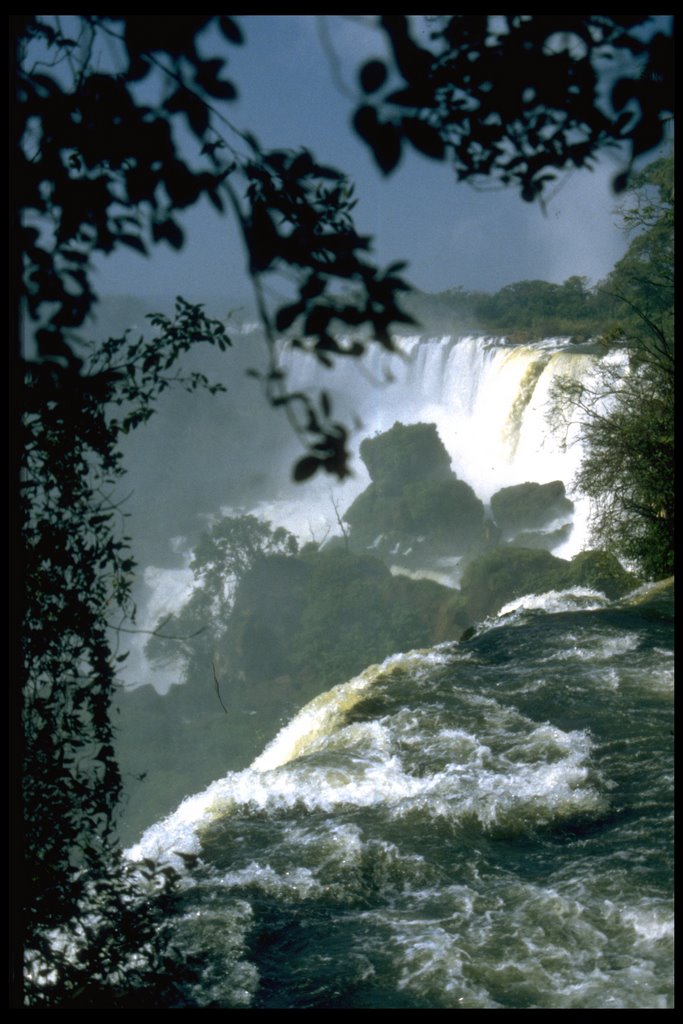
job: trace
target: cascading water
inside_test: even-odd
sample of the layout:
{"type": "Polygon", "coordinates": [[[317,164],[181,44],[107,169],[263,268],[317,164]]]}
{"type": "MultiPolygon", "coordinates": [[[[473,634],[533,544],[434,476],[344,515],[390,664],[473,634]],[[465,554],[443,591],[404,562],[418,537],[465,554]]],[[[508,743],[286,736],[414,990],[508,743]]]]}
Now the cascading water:
{"type": "Polygon", "coordinates": [[[671,679],[672,629],[667,610],[670,592],[653,589],[618,606],[587,592],[518,602],[499,619],[484,625],[477,640],[394,657],[318,697],[293,718],[249,768],[222,777],[150,829],[128,853],[129,859],[162,858],[184,874],[183,893],[173,921],[174,941],[204,966],[201,980],[187,985],[176,1005],[203,1008],[671,1008],[673,971],[671,679]]]}
{"type": "MultiPolygon", "coordinates": [[[[226,773],[150,827],[126,853],[132,861],[151,856],[171,863],[182,875],[181,893],[172,915],[173,940],[201,970],[199,978],[175,986],[170,1008],[671,1008],[673,1004],[672,712],[673,586],[666,584],[645,588],[618,602],[586,588],[521,597],[478,626],[475,638],[393,656],[291,713],[249,765],[226,773]]],[[[484,338],[407,338],[399,363],[374,351],[359,374],[355,360],[313,381],[306,360],[295,354],[289,364],[293,387],[327,388],[339,417],[359,416],[355,442],[400,422],[435,422],[456,472],[486,502],[499,488],[527,481],[571,480],[581,455],[578,445],[566,447],[548,429],[546,415],[550,386],[559,375],[590,376],[601,355],[557,340],[519,347],[484,338]],[[378,388],[390,364],[396,381],[378,388]]],[[[257,509],[264,517],[317,541],[338,525],[327,482],[315,480],[305,487],[286,489],[257,509]]],[[[569,492],[575,503],[575,526],[568,543],[554,553],[568,557],[585,544],[580,496],[569,492]]],[[[342,512],[369,481],[358,460],[356,477],[333,493],[342,512]]],[[[246,723],[233,708],[224,720],[226,744],[246,723]]],[[[182,592],[182,569],[168,576],[168,611],[182,592]]],[[[157,616],[164,607],[164,571],[154,570],[157,616]]]]}
{"type": "MultiPolygon", "coordinates": [[[[435,423],[454,470],[486,504],[498,489],[529,481],[540,483],[561,480],[574,504],[571,533],[552,550],[558,557],[569,558],[588,546],[588,502],[570,487],[581,461],[581,450],[575,427],[562,436],[552,431],[548,421],[551,385],[560,377],[589,379],[605,355],[585,345],[573,345],[563,338],[519,345],[486,336],[412,336],[397,340],[398,354],[390,354],[373,345],[363,359],[339,359],[332,370],[318,368],[310,356],[283,346],[281,357],[290,389],[314,392],[324,387],[332,398],[335,416],[356,427],[350,440],[354,453],[352,478],[333,485],[322,474],[303,485],[281,484],[271,498],[259,501],[250,511],[274,525],[287,527],[303,543],[313,540],[319,543],[339,534],[337,512],[344,512],[370,481],[358,452],[362,439],[389,430],[394,423],[435,423]]],[[[145,588],[139,608],[139,627],[149,629],[184,603],[194,582],[190,570],[149,567],[144,572],[145,588]]],[[[142,653],[143,641],[132,642],[126,679],[129,685],[141,682],[145,675],[164,693],[173,682],[173,674],[147,664],[142,653]]],[[[246,510],[228,504],[222,508],[197,510],[207,514],[240,514],[246,510]]],[[[290,445],[283,456],[290,464],[297,458],[290,445]]],[[[445,582],[458,577],[452,570],[437,577],[445,582]]]]}
{"type": "MultiPolygon", "coordinates": [[[[339,360],[333,370],[312,373],[310,357],[296,352],[284,354],[283,361],[292,390],[325,388],[333,399],[335,412],[346,421],[358,423],[354,438],[356,453],[362,438],[386,431],[397,421],[407,424],[420,422],[435,423],[456,475],[470,485],[485,504],[501,488],[530,481],[540,483],[561,479],[575,504],[572,535],[554,553],[567,559],[587,546],[587,504],[582,495],[572,493],[571,486],[582,456],[575,426],[564,435],[552,432],[548,420],[553,382],[562,377],[589,379],[603,356],[586,345],[573,345],[565,339],[547,339],[539,343],[519,345],[487,337],[418,336],[399,340],[400,357],[390,356],[374,346],[359,366],[355,360],[339,360]]],[[[327,480],[316,480],[304,490],[281,495],[279,502],[263,502],[259,509],[262,515],[282,523],[306,541],[317,531],[317,540],[327,531],[338,532],[327,480]]],[[[358,456],[354,461],[355,478],[335,490],[336,503],[343,511],[370,481],[358,456]]]]}

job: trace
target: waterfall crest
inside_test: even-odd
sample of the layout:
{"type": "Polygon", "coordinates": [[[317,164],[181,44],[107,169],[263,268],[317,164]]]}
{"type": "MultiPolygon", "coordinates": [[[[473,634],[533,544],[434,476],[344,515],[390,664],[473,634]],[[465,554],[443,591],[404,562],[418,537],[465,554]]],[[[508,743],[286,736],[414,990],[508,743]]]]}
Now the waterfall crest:
{"type": "MultiPolygon", "coordinates": [[[[407,424],[422,422],[435,423],[456,475],[470,485],[485,504],[501,488],[527,482],[545,483],[561,479],[575,504],[574,527],[570,539],[554,552],[562,557],[571,557],[587,545],[587,505],[580,494],[573,493],[572,481],[580,465],[582,453],[575,428],[561,437],[549,427],[551,385],[560,377],[590,379],[603,356],[589,346],[572,344],[566,339],[548,339],[521,345],[483,336],[420,336],[400,339],[398,358],[375,348],[361,361],[342,361],[331,371],[312,372],[310,358],[297,353],[285,354],[291,389],[323,388],[331,395],[336,413],[357,424],[353,438],[355,479],[339,488],[338,506],[345,509],[370,481],[356,452],[363,438],[386,431],[397,421],[407,424]]],[[[309,529],[313,521],[336,532],[327,481],[313,481],[305,493],[296,496],[306,504],[309,529]]],[[[299,514],[283,505],[288,527],[303,536],[306,530],[299,514]]],[[[264,504],[261,512],[277,520],[277,506],[264,504]]]]}

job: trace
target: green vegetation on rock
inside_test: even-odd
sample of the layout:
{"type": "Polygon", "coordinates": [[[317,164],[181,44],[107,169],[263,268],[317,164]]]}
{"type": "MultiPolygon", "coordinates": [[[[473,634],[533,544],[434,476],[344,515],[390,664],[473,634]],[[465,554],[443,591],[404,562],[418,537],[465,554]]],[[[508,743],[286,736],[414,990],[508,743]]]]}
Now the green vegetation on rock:
{"type": "Polygon", "coordinates": [[[468,612],[474,622],[495,614],[506,604],[528,594],[541,594],[577,587],[586,587],[603,593],[610,599],[620,597],[637,587],[640,582],[638,578],[624,569],[615,556],[603,551],[584,551],[569,561],[555,556],[546,551],[510,546],[504,546],[489,551],[473,559],[464,570],[461,583],[461,594],[468,612]]]}
{"type": "Polygon", "coordinates": [[[402,491],[407,481],[416,481],[448,478],[452,473],[449,456],[440,438],[435,424],[425,423],[405,425],[397,421],[390,430],[366,439],[361,443],[360,454],[373,482],[386,494],[402,491]]]}
{"type": "Polygon", "coordinates": [[[482,541],[484,521],[484,506],[468,484],[458,479],[450,466],[450,459],[434,424],[420,423],[406,426],[397,421],[390,430],[362,442],[360,452],[371,476],[371,483],[343,514],[350,527],[350,541],[353,548],[360,550],[371,548],[388,561],[408,563],[418,558],[424,561],[436,556],[460,554],[482,541]]]}
{"type": "Polygon", "coordinates": [[[564,483],[558,480],[543,484],[528,482],[502,488],[491,497],[491,511],[496,524],[502,531],[505,536],[511,536],[522,530],[530,530],[542,527],[560,518],[565,518],[573,512],[573,503],[566,498],[564,483]]]}

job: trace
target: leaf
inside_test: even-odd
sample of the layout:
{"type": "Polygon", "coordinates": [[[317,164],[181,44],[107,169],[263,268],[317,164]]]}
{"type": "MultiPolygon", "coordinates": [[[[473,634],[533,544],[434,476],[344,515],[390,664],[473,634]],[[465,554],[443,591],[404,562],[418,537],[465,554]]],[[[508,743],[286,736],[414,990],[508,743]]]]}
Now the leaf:
{"type": "Polygon", "coordinates": [[[217,99],[230,100],[234,100],[239,96],[236,88],[228,79],[213,79],[210,84],[205,85],[206,91],[213,97],[217,99]]]}
{"type": "Polygon", "coordinates": [[[135,249],[144,255],[148,255],[147,249],[140,237],[132,235],[120,235],[117,240],[120,244],[124,244],[131,248],[135,249]]]}
{"type": "Polygon", "coordinates": [[[218,212],[223,213],[224,211],[224,203],[218,191],[214,189],[208,189],[206,194],[214,207],[218,212]]]}
{"type": "Polygon", "coordinates": [[[314,456],[306,456],[298,461],[295,465],[293,471],[293,479],[299,483],[313,476],[321,467],[321,460],[314,456]]]}
{"type": "Polygon", "coordinates": [[[275,319],[275,326],[278,331],[283,331],[291,326],[299,314],[303,312],[304,307],[303,303],[298,302],[278,309],[275,319]]]}
{"type": "Polygon", "coordinates": [[[417,118],[405,117],[402,121],[402,129],[413,146],[425,155],[433,159],[442,160],[445,155],[445,148],[444,143],[439,132],[426,122],[417,118]]]}
{"type": "Polygon", "coordinates": [[[380,122],[374,108],[366,105],[359,108],[354,115],[353,123],[356,131],[369,145],[381,170],[386,174],[390,173],[396,166],[400,160],[401,154],[401,135],[394,124],[380,122]]]}
{"type": "Polygon", "coordinates": [[[626,190],[629,184],[629,175],[628,171],[624,171],[615,176],[612,182],[612,187],[615,193],[619,194],[626,190]]]}
{"type": "Polygon", "coordinates": [[[356,132],[367,142],[371,145],[373,144],[374,134],[378,125],[378,120],[376,111],[373,106],[363,105],[357,109],[354,115],[353,122],[356,132]]]}
{"type": "Polygon", "coordinates": [[[178,250],[181,248],[184,242],[184,235],[182,229],[170,218],[165,221],[160,223],[155,223],[152,227],[152,233],[155,241],[162,239],[166,240],[172,247],[178,250]]]}
{"type": "Polygon", "coordinates": [[[209,126],[209,112],[204,102],[192,94],[188,92],[184,105],[184,112],[187,118],[189,126],[197,138],[203,138],[209,126]]]}
{"type": "Polygon", "coordinates": [[[221,32],[228,41],[236,45],[241,45],[244,40],[241,30],[236,22],[230,16],[221,15],[219,18],[219,27],[221,32]]]}
{"type": "Polygon", "coordinates": [[[231,100],[236,98],[237,92],[233,84],[227,80],[223,80],[218,77],[223,69],[224,61],[219,59],[203,61],[199,66],[196,73],[196,82],[212,97],[231,100]]]}
{"type": "Polygon", "coordinates": [[[359,75],[360,83],[363,90],[368,94],[377,91],[384,83],[387,77],[387,72],[386,67],[382,61],[376,60],[372,60],[365,63],[360,70],[359,75]]]}

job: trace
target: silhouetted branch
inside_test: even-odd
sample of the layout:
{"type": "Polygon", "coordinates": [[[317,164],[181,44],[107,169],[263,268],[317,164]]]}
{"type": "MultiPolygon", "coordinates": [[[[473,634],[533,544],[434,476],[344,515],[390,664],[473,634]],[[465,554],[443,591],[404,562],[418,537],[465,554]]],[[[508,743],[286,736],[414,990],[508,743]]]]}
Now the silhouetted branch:
{"type": "Polygon", "coordinates": [[[121,626],[117,626],[107,623],[107,627],[117,632],[121,632],[133,634],[143,634],[155,636],[161,639],[165,639],[177,641],[187,641],[205,632],[208,627],[204,626],[192,633],[184,636],[179,636],[164,634],[158,631],[174,616],[170,615],[160,623],[156,629],[150,630],[139,628],[129,628],[121,626]]]}
{"type": "Polygon", "coordinates": [[[229,713],[221,697],[218,678],[216,673],[215,664],[216,663],[212,662],[213,675],[216,693],[225,713],[227,714],[229,713]]]}

